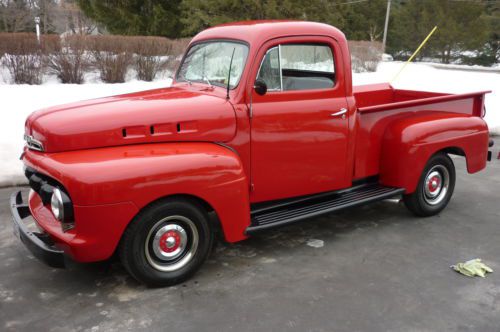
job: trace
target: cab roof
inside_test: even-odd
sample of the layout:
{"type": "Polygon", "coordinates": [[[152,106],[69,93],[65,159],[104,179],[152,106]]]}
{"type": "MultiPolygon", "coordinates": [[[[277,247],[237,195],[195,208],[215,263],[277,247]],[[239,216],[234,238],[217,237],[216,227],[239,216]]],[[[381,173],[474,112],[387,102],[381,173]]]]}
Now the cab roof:
{"type": "Polygon", "coordinates": [[[344,34],[338,29],[327,24],[315,22],[287,20],[258,20],[254,21],[243,21],[223,24],[206,29],[195,36],[191,42],[195,42],[212,39],[232,39],[245,41],[252,46],[259,45],[270,39],[287,36],[314,35],[320,35],[329,36],[339,41],[345,40],[344,34]]]}

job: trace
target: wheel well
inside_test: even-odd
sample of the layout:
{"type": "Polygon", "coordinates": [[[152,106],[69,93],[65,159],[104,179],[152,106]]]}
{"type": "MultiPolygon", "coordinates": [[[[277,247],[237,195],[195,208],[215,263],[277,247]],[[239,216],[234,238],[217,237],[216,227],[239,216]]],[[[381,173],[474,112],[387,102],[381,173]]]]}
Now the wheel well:
{"type": "Polygon", "coordinates": [[[459,147],[447,147],[436,152],[435,154],[440,153],[444,153],[448,154],[461,156],[465,157],[466,155],[464,151],[459,147]]]}
{"type": "MultiPolygon", "coordinates": [[[[202,199],[196,196],[187,194],[175,194],[177,195],[172,195],[161,197],[153,201],[141,208],[133,218],[129,222],[125,230],[129,227],[132,222],[136,217],[136,216],[149,207],[162,201],[179,199],[184,200],[190,201],[202,207],[202,208],[207,214],[209,221],[214,227],[216,237],[220,238],[224,238],[224,234],[222,228],[219,218],[216,212],[209,203],[202,199]]],[[[120,245],[118,244],[112,256],[112,257],[116,257],[118,249],[120,245]]]]}
{"type": "Polygon", "coordinates": [[[185,200],[190,201],[198,205],[206,212],[209,219],[213,226],[217,236],[223,236],[223,232],[221,224],[217,213],[209,203],[202,199],[196,196],[187,194],[173,194],[175,195],[170,195],[159,198],[151,202],[142,208],[141,211],[158,202],[169,200],[185,200]]]}

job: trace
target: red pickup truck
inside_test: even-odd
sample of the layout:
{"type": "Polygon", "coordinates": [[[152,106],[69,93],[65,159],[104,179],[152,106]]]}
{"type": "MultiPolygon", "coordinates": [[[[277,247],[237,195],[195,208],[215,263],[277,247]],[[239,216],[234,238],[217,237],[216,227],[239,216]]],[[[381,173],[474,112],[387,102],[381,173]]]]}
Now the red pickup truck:
{"type": "Polygon", "coordinates": [[[482,170],[491,156],[488,128],[483,118],[485,91],[457,95],[395,89],[387,83],[353,87],[349,49],[344,33],[329,25],[309,22],[279,21],[253,21],[221,25],[204,31],[193,38],[177,71],[171,87],[74,103],[34,112],[25,123],[26,145],[22,157],[31,189],[28,200],[19,192],[12,194],[11,203],[15,231],[34,255],[52,266],[63,266],[66,255],[79,263],[107,260],[116,253],[132,276],[148,285],[159,286],[179,283],[193,274],[206,259],[218,234],[227,242],[240,241],[255,233],[315,216],[401,195],[408,209],[419,217],[436,215],[448,204],[455,186],[455,169],[450,154],[464,156],[469,174],[482,170]],[[40,231],[32,232],[23,219],[31,215],[40,231]]]}

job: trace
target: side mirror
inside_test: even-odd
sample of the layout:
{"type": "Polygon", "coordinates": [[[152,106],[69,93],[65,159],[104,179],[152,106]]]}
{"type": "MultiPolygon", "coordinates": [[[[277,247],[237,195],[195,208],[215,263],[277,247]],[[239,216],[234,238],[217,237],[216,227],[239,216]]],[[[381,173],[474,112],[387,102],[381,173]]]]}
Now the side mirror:
{"type": "Polygon", "coordinates": [[[258,79],[255,81],[254,88],[257,94],[262,95],[266,94],[267,90],[267,86],[265,82],[261,79],[258,79]]]}

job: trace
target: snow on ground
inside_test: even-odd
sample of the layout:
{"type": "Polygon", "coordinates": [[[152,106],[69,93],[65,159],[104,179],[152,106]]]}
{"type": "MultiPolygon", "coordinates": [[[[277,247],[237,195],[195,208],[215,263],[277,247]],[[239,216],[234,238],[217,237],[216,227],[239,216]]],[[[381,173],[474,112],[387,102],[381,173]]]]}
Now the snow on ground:
{"type": "Polygon", "coordinates": [[[396,80],[392,81],[404,63],[398,62],[383,62],[379,64],[376,72],[370,73],[366,73],[354,74],[353,81],[354,85],[368,84],[382,82],[390,82],[396,88],[436,92],[453,93],[462,93],[482,91],[492,91],[492,93],[487,94],[485,102],[487,113],[485,119],[488,124],[491,133],[500,135],[500,74],[496,68],[489,69],[481,66],[481,71],[473,71],[471,66],[463,66],[463,70],[456,70],[462,66],[454,65],[451,66],[441,65],[437,68],[432,64],[411,63],[404,69],[396,80]]]}
{"type": "Polygon", "coordinates": [[[23,145],[24,125],[25,119],[32,111],[51,106],[75,101],[95,98],[169,86],[171,82],[170,78],[153,82],[133,81],[120,84],[113,84],[93,83],[80,85],[72,84],[61,84],[52,82],[37,86],[31,85],[18,85],[0,84],[0,163],[1,167],[0,180],[0,187],[19,184],[26,182],[22,172],[22,164],[19,160],[23,145]]]}
{"type": "MultiPolygon", "coordinates": [[[[131,81],[121,84],[103,84],[94,79],[86,80],[93,83],[81,85],[58,84],[54,79],[49,79],[48,83],[38,86],[0,84],[0,163],[1,167],[0,180],[0,186],[25,183],[25,179],[22,173],[22,165],[19,159],[23,144],[24,121],[32,111],[54,105],[75,101],[150,89],[168,86],[172,82],[168,79],[163,79],[152,82],[131,81]]],[[[493,133],[500,134],[500,74],[493,72],[481,72],[458,70],[454,67],[449,69],[438,69],[430,65],[420,64],[410,64],[393,84],[397,88],[455,93],[461,93],[488,90],[493,90],[493,93],[487,95],[486,100],[487,114],[486,119],[493,133]]],[[[354,85],[384,82],[390,82],[402,65],[400,62],[384,62],[379,65],[377,72],[354,74],[354,85]]]]}

